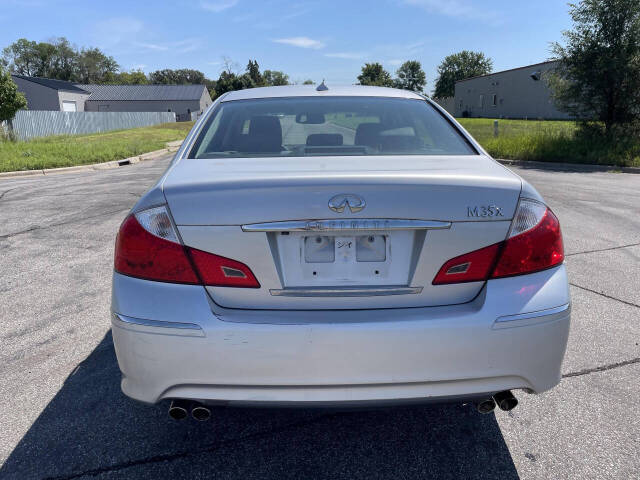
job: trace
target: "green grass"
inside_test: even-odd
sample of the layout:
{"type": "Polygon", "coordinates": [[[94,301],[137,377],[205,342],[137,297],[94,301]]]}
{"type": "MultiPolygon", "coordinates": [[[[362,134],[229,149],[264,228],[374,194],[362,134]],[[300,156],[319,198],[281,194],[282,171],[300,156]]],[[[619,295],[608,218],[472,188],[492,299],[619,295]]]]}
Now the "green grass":
{"type": "MultiPolygon", "coordinates": [[[[577,123],[568,121],[499,120],[499,137],[493,137],[493,119],[477,119],[461,118],[460,122],[494,158],[626,166],[640,166],[640,138],[632,137],[607,140],[597,136],[586,135],[580,131],[577,123]]],[[[192,126],[193,122],[177,122],[141,128],[88,135],[47,137],[24,142],[0,141],[0,172],[61,167],[97,163],[121,159],[164,148],[167,142],[183,139],[192,126]]],[[[341,114],[328,117],[328,121],[349,128],[354,128],[363,121],[363,117],[351,117],[341,114]]]]}
{"type": "MultiPolygon", "coordinates": [[[[608,141],[599,136],[583,134],[576,121],[498,120],[498,137],[494,137],[494,119],[474,118],[460,118],[459,121],[470,134],[495,158],[541,161],[626,166],[640,166],[640,138],[635,137],[617,138],[608,141]]],[[[363,121],[378,122],[377,117],[365,120],[361,117],[342,114],[327,115],[327,120],[338,125],[354,129],[363,121]]]]}
{"type": "Polygon", "coordinates": [[[18,142],[0,141],[0,172],[51,168],[72,166],[97,163],[121,159],[164,148],[167,142],[183,139],[194,124],[190,122],[177,122],[126,130],[122,130],[96,134],[69,136],[53,136],[18,142]]]}
{"type": "Polygon", "coordinates": [[[478,119],[460,118],[459,121],[480,144],[495,158],[541,161],[626,166],[640,166],[640,140],[636,137],[622,137],[607,140],[599,136],[584,134],[576,122],[564,121],[499,120],[499,136],[493,137],[493,119],[478,119]]]}

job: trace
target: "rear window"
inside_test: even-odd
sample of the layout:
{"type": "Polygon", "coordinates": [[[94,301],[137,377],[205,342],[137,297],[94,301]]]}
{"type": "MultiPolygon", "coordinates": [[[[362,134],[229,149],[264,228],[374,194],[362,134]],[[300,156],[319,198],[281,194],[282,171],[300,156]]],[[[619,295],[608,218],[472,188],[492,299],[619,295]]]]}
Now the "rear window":
{"type": "Polygon", "coordinates": [[[256,157],[337,155],[468,155],[477,153],[453,126],[432,106],[424,100],[377,97],[293,97],[287,98],[252,99],[222,102],[211,115],[192,148],[189,158],[256,157]]]}

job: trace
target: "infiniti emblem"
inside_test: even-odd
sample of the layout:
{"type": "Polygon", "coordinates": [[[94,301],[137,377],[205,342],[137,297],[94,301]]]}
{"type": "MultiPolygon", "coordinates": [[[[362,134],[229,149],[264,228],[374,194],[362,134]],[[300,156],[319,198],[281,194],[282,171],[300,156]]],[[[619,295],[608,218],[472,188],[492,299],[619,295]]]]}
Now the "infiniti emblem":
{"type": "Polygon", "coordinates": [[[333,211],[339,213],[343,213],[346,207],[348,206],[351,213],[356,213],[361,211],[365,208],[366,204],[364,199],[358,195],[352,194],[340,194],[331,198],[328,203],[329,208],[333,211]]]}

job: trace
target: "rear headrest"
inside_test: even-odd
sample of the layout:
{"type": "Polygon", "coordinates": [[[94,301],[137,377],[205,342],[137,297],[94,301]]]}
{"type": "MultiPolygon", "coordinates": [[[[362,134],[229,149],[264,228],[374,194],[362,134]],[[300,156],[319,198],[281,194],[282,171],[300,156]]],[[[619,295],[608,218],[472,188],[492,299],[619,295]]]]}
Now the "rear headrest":
{"type": "Polygon", "coordinates": [[[335,133],[337,134],[311,134],[307,137],[306,144],[308,146],[339,146],[343,145],[343,135],[335,133]]]}
{"type": "Polygon", "coordinates": [[[359,145],[375,146],[378,142],[379,134],[382,129],[382,125],[379,123],[362,123],[357,126],[355,137],[354,144],[359,145]]]}
{"type": "Polygon", "coordinates": [[[241,149],[246,152],[268,153],[279,152],[282,150],[282,130],[280,122],[277,116],[263,115],[251,116],[248,134],[241,149]]]}

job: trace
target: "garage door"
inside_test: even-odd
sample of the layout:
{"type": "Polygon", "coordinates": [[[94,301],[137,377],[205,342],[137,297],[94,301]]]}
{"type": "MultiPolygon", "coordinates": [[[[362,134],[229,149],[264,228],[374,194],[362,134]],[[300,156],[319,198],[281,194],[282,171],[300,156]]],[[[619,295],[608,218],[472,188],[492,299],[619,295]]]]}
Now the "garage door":
{"type": "Polygon", "coordinates": [[[75,101],[62,101],[63,111],[68,112],[76,112],[77,110],[75,101]]]}

